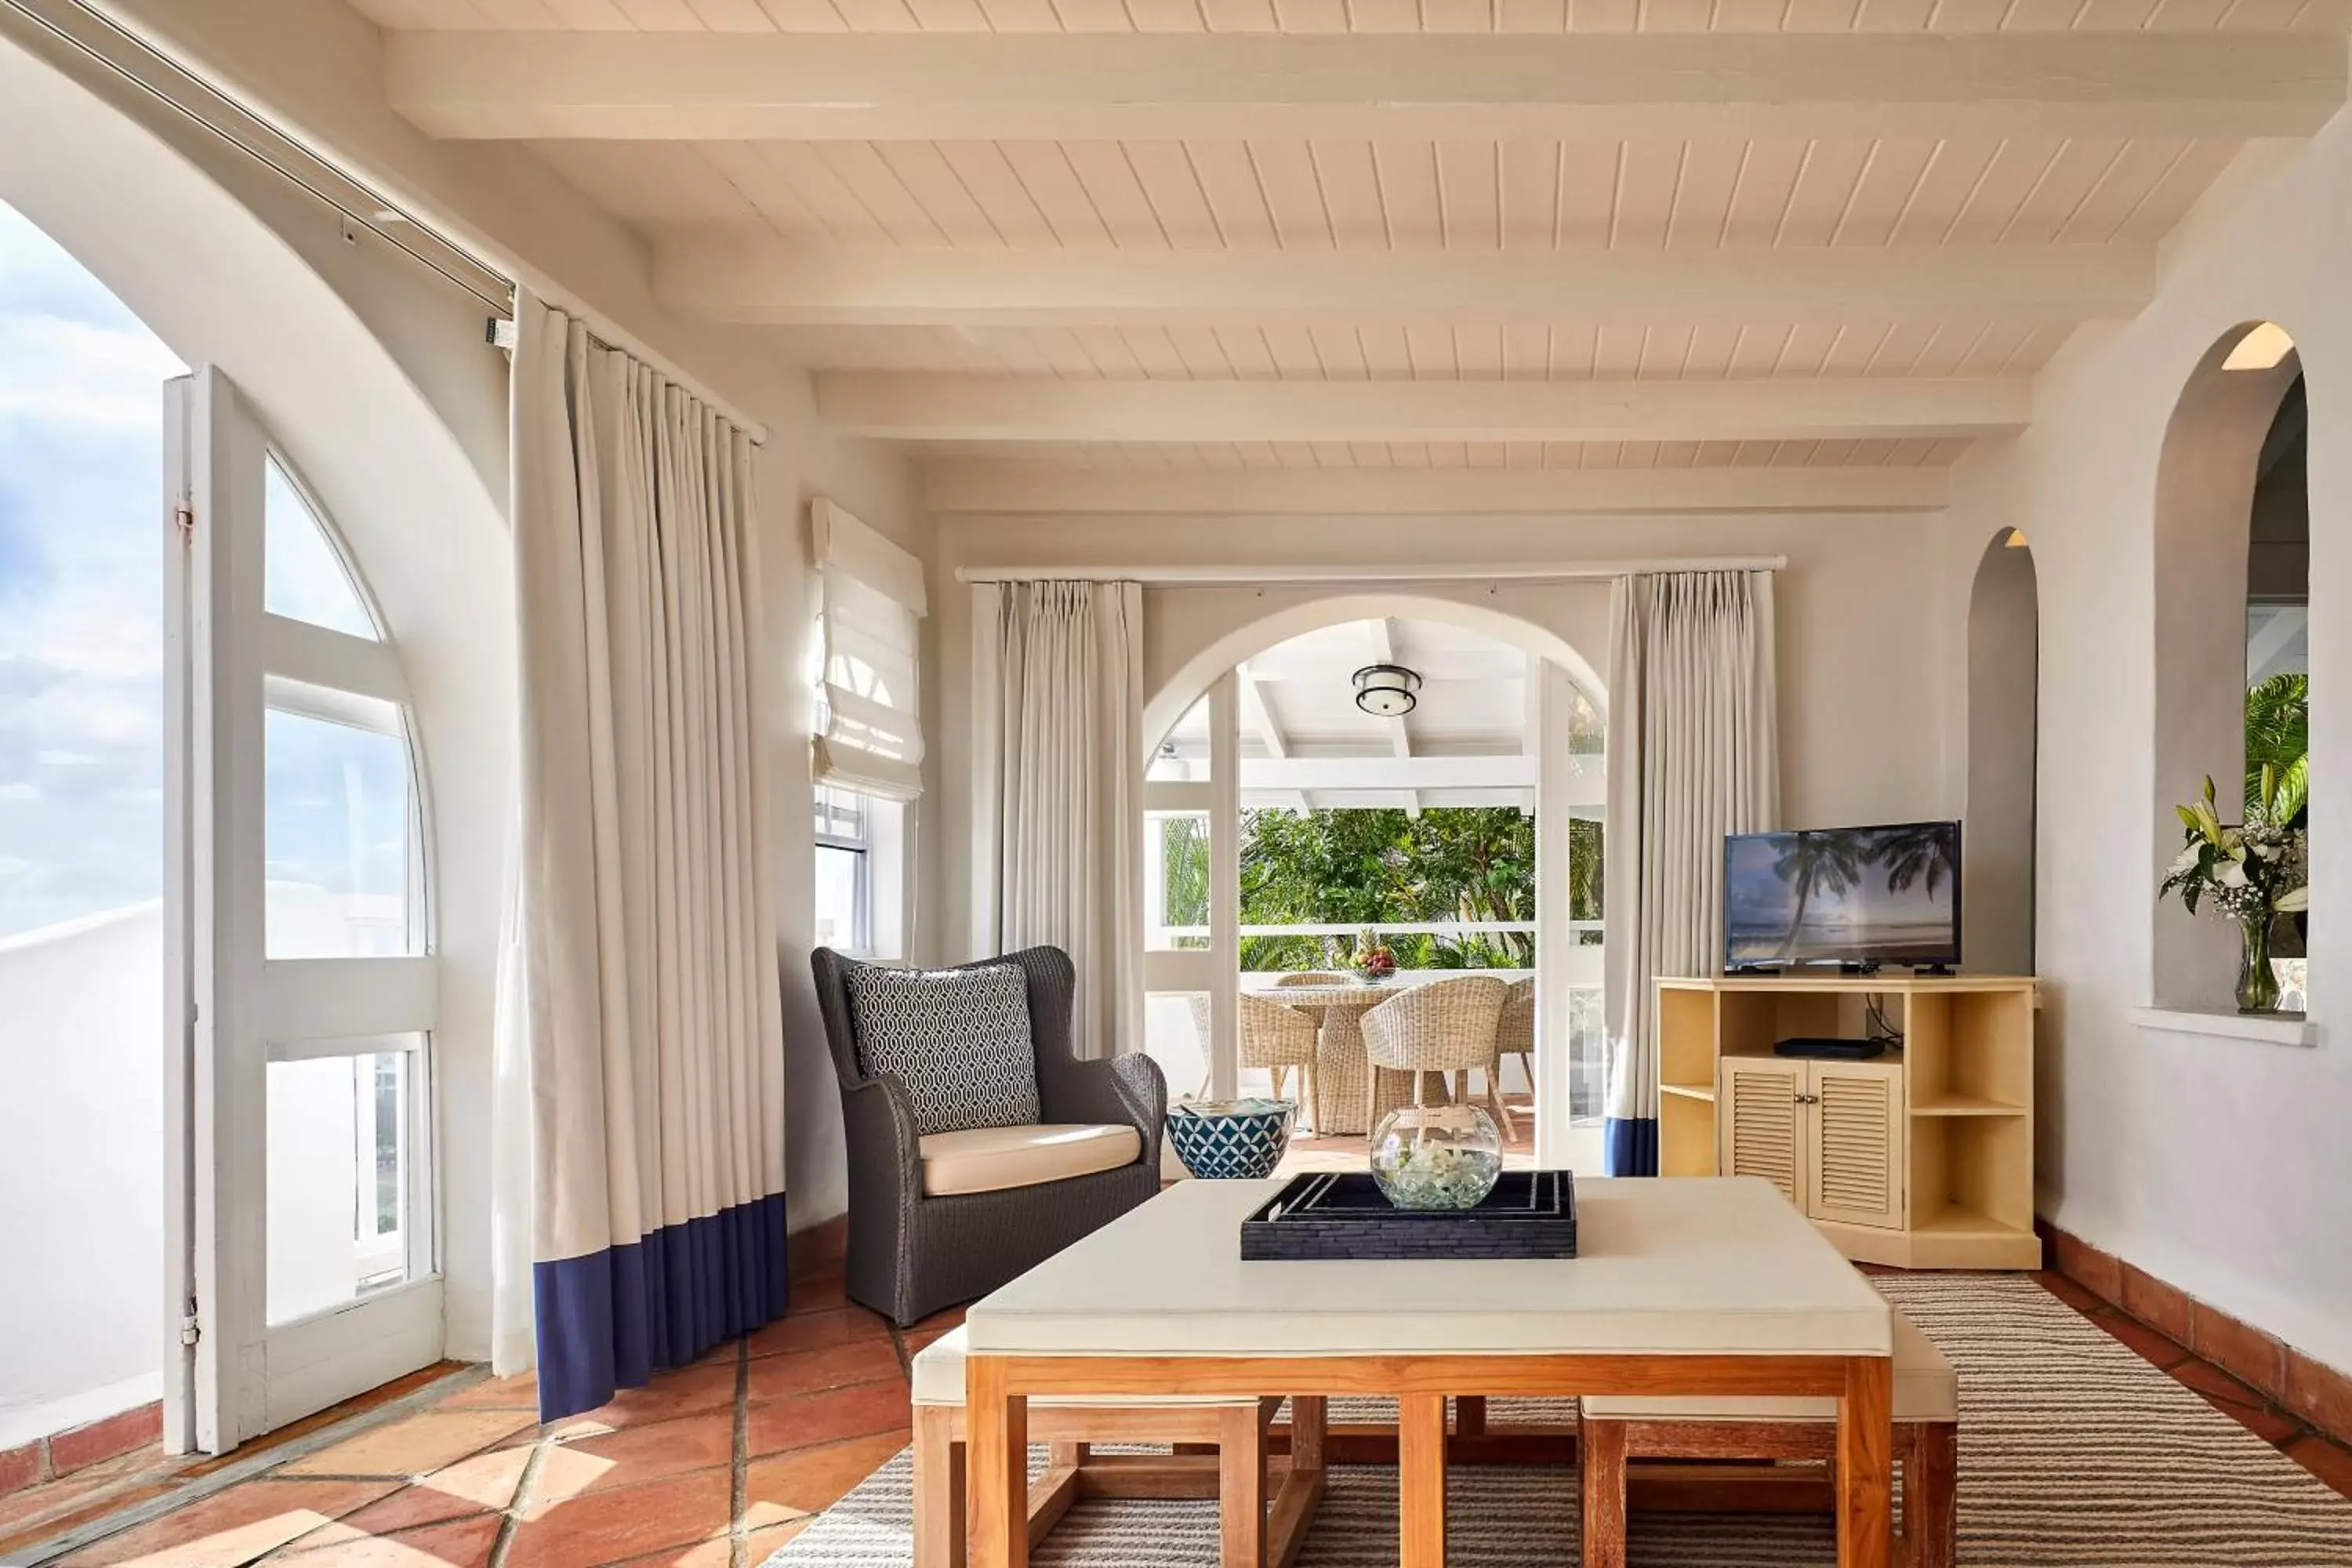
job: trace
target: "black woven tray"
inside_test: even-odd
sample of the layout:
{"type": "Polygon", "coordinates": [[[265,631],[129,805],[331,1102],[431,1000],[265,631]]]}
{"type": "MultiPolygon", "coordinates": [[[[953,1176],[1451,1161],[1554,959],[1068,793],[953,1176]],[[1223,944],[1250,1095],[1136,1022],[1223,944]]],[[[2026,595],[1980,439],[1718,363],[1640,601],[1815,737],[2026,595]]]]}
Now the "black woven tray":
{"type": "Polygon", "coordinates": [[[1490,1258],[1494,1259],[1570,1258],[1576,1256],[1576,1216],[1572,1173],[1566,1171],[1504,1172],[1493,1191],[1475,1208],[1452,1211],[1407,1211],[1391,1206],[1369,1172],[1298,1175],[1241,1225],[1241,1258],[1245,1260],[1490,1258]]]}

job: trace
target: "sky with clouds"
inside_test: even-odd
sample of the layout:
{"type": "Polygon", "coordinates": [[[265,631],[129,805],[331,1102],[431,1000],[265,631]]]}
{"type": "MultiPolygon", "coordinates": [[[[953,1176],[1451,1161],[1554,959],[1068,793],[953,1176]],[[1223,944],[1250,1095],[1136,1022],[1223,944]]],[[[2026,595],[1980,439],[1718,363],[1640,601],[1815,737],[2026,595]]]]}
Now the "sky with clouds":
{"type": "Polygon", "coordinates": [[[161,877],[163,525],[161,509],[161,384],[185,367],[122,305],[28,220],[0,204],[0,937],[157,896],[161,877]]]}

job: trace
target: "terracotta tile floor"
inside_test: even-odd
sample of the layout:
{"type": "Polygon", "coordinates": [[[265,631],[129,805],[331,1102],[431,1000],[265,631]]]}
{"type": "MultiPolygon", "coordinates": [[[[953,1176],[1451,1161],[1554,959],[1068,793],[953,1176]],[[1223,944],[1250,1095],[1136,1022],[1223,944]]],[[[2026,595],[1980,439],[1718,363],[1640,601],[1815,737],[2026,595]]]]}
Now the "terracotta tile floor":
{"type": "MultiPolygon", "coordinates": [[[[535,1424],[530,1377],[480,1383],[145,1523],[102,1539],[63,1561],[79,1568],[751,1568],[902,1447],[909,1435],[907,1357],[961,1319],[952,1310],[904,1332],[843,1300],[838,1280],[804,1281],[789,1317],[592,1413],[542,1427],[535,1424]]],[[[2055,1274],[2038,1275],[2044,1287],[2352,1499],[2352,1450],[2312,1432],[2236,1380],[2055,1274]]],[[[34,1489],[1,1499],[0,1554],[58,1531],[55,1522],[24,1531],[34,1489]]]]}

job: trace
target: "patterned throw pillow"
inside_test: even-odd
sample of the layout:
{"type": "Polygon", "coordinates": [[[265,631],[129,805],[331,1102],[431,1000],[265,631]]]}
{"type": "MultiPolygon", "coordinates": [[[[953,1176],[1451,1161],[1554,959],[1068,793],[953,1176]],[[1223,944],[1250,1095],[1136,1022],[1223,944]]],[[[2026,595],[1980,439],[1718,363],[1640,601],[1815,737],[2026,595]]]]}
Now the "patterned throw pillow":
{"type": "Polygon", "coordinates": [[[907,1089],[918,1129],[922,1135],[974,1128],[1035,1124],[1041,1114],[1024,973],[1016,964],[995,964],[965,970],[919,972],[861,966],[849,971],[849,996],[861,1064],[867,1074],[896,1073],[907,1089]]]}

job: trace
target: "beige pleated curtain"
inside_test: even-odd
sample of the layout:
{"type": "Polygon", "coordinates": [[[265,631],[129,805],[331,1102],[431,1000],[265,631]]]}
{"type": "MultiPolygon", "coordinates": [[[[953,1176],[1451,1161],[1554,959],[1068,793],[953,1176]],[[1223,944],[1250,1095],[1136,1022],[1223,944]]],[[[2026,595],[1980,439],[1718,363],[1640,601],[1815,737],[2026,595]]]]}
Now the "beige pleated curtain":
{"type": "Polygon", "coordinates": [[[1658,1166],[1659,1067],[1653,1028],[1654,977],[1714,973],[1722,960],[1723,841],[1726,835],[1769,829],[1777,825],[1777,709],[1773,581],[1770,572],[1669,572],[1618,578],[1613,586],[1609,672],[1609,814],[1604,858],[1604,918],[1608,1045],[1604,1171],[1611,1175],[1656,1174],[1658,1166]]]}
{"type": "MultiPolygon", "coordinates": [[[[530,1215],[530,1294],[543,1417],[585,1409],[783,1310],[783,1073],[765,760],[761,744],[760,577],[749,439],[707,405],[539,300],[522,299],[513,374],[513,500],[521,658],[522,782],[511,1016],[521,1035],[502,1052],[503,1102],[527,1099],[529,1157],[497,1162],[530,1192],[500,1191],[504,1222],[530,1215]]],[[[500,1280],[500,1318],[511,1321],[523,1283],[510,1269],[500,1280]]],[[[509,1116],[501,1135],[526,1135],[509,1116]]]]}
{"type": "Polygon", "coordinates": [[[994,699],[993,778],[982,783],[996,805],[994,934],[1001,952],[1049,943],[1069,952],[1077,973],[1075,1047],[1083,1057],[1105,1057],[1141,1048],[1141,589],[1133,582],[1047,581],[995,584],[994,699]]]}

